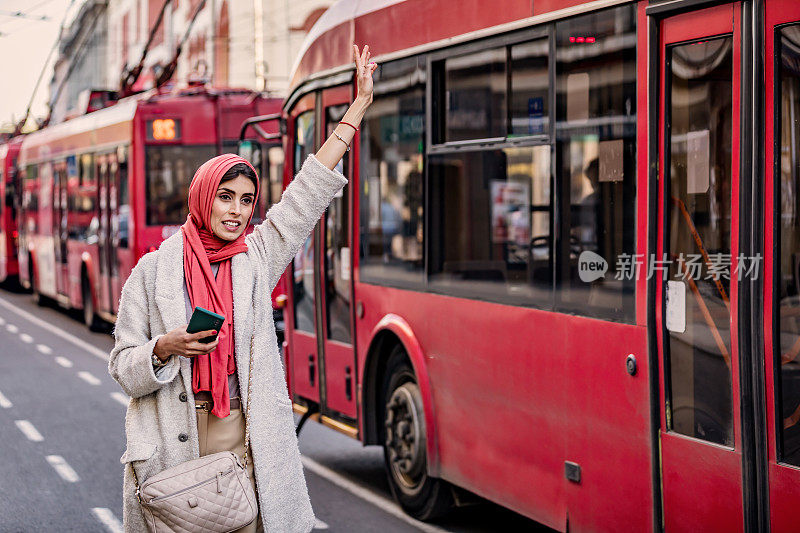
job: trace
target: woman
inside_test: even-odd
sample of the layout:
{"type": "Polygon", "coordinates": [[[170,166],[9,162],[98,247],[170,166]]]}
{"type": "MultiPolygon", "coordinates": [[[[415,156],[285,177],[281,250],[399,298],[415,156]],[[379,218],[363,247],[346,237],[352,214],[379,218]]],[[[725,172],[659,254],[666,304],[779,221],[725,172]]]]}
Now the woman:
{"type": "Polygon", "coordinates": [[[164,241],[158,250],[141,258],[123,288],[108,371],[131,398],[126,417],[127,450],[120,460],[126,465],[124,477],[124,526],[126,531],[147,531],[137,498],[132,469],[140,483],[162,470],[208,454],[229,450],[244,455],[244,417],[251,346],[253,353],[249,475],[258,494],[259,518],[239,531],[307,532],[313,528],[314,520],[300,460],[292,413],[275,334],[270,295],[279,278],[346,179],[334,169],[349,146],[367,107],[372,102],[372,75],[377,65],[370,63],[368,46],[361,52],[354,46],[358,95],[331,136],[314,156],[309,156],[299,173],[264,220],[248,237],[243,236],[257,203],[258,182],[254,169],[242,158],[229,154],[217,157],[200,166],[191,184],[189,196],[190,214],[182,230],[164,241]],[[187,321],[196,305],[227,316],[214,342],[205,345],[198,340],[218,332],[186,333],[187,321]]]}

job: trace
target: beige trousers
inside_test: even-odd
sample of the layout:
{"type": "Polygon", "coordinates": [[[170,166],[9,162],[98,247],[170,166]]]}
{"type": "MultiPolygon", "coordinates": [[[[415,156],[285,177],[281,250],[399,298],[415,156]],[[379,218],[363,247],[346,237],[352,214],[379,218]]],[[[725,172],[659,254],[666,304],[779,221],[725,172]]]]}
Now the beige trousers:
{"type": "MultiPolygon", "coordinates": [[[[231,451],[237,454],[240,458],[244,457],[245,447],[244,443],[245,433],[245,418],[240,407],[239,409],[231,409],[230,415],[224,418],[220,418],[203,409],[196,409],[199,441],[199,453],[201,457],[222,451],[231,451]]],[[[260,515],[250,524],[231,533],[254,533],[263,531],[260,515]]],[[[247,472],[253,487],[256,487],[252,457],[248,452],[247,472]]]]}

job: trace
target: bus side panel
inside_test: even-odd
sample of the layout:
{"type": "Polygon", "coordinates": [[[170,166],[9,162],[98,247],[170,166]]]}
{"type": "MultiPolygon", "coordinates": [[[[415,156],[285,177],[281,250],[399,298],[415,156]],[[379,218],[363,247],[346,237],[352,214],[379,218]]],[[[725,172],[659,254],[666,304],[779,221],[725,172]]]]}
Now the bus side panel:
{"type": "MultiPolygon", "coordinates": [[[[565,402],[560,411],[569,425],[566,429],[566,460],[580,465],[580,482],[567,482],[567,497],[570,529],[577,531],[648,531],[652,529],[651,445],[650,441],[647,334],[645,327],[605,322],[579,317],[562,317],[551,315],[551,320],[568,322],[566,335],[563,339],[553,338],[542,344],[555,349],[546,357],[563,358],[563,371],[558,379],[565,389],[565,402]],[[625,362],[629,355],[635,356],[637,367],[634,375],[629,375],[625,362]]],[[[543,322],[539,333],[543,338],[547,329],[543,322]]]]}
{"type": "Polygon", "coordinates": [[[535,310],[373,286],[359,283],[356,291],[366,310],[358,328],[360,346],[368,346],[367,330],[389,311],[406,319],[423,348],[433,394],[433,410],[438,438],[441,477],[557,529],[566,529],[566,515],[577,530],[650,530],[651,523],[650,443],[645,328],[535,310]],[[565,461],[577,463],[581,469],[581,481],[575,484],[565,478],[565,461]],[[632,352],[640,363],[636,376],[627,375],[625,361],[632,352]]]}

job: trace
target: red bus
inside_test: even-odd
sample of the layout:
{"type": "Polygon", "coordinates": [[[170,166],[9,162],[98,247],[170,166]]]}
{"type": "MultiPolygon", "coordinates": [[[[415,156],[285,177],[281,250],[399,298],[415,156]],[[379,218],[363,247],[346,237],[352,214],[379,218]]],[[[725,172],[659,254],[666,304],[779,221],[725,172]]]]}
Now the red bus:
{"type": "MultiPolygon", "coordinates": [[[[84,320],[91,328],[99,328],[104,320],[113,322],[122,287],[138,258],[175,232],[186,219],[188,186],[198,166],[216,154],[236,151],[241,123],[252,115],[279,111],[281,102],[250,91],[190,87],[179,91],[132,96],[108,107],[28,135],[22,143],[19,160],[22,175],[19,229],[20,280],[37,298],[48,297],[66,308],[83,309],[84,320]]],[[[270,178],[280,184],[282,176],[281,160],[258,162],[267,191],[270,178]]],[[[265,213],[270,196],[264,195],[256,219],[265,213]]]]}
{"type": "Polygon", "coordinates": [[[286,103],[286,182],[337,123],[354,94],[350,44],[369,44],[378,64],[374,101],[341,168],[351,182],[325,215],[287,273],[286,367],[295,410],[370,445],[383,445],[391,489],[405,511],[424,520],[443,513],[465,489],[561,531],[797,531],[795,512],[800,496],[800,35],[800,3],[791,0],[725,1],[510,0],[506,2],[388,1],[335,3],[313,27],[297,61],[286,103]]]}
{"type": "Polygon", "coordinates": [[[17,282],[19,269],[17,258],[17,247],[18,233],[16,223],[16,217],[15,188],[17,181],[17,161],[22,137],[16,137],[0,145],[0,283],[17,282]]]}

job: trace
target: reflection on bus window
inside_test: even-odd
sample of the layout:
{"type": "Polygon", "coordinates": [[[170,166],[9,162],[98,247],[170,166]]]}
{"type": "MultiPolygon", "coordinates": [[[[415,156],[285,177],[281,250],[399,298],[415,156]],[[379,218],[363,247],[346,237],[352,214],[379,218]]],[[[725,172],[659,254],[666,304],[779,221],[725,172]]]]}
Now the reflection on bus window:
{"type": "MultiPolygon", "coordinates": [[[[314,276],[314,235],[318,233],[316,228],[306,239],[302,249],[297,253],[293,262],[293,295],[295,315],[295,329],[313,333],[315,329],[315,306],[314,299],[315,295],[314,276]]],[[[310,109],[298,115],[295,122],[294,157],[294,166],[295,174],[299,171],[308,155],[314,151],[315,145],[315,120],[314,110],[310,109]]]]}
{"type": "Polygon", "coordinates": [[[672,431],[720,444],[733,445],[733,423],[730,327],[730,281],[724,277],[709,275],[714,262],[706,260],[696,274],[686,259],[698,254],[702,257],[730,257],[731,243],[732,89],[732,39],[728,37],[675,46],[668,50],[668,95],[667,106],[669,146],[665,174],[668,178],[667,226],[665,239],[670,260],[668,280],[685,285],[685,331],[669,331],[665,362],[669,379],[667,415],[672,431]]]}
{"type": "MultiPolygon", "coordinates": [[[[331,340],[351,344],[350,277],[349,210],[350,186],[348,182],[335,196],[325,214],[324,249],[324,275],[326,291],[325,297],[327,332],[326,337],[331,340]]],[[[330,136],[348,109],[348,104],[326,107],[325,112],[326,136],[330,136]]],[[[336,169],[346,177],[350,176],[350,157],[347,153],[339,162],[336,169]]]]}
{"type": "Polygon", "coordinates": [[[552,297],[551,232],[550,145],[437,155],[430,158],[431,209],[435,210],[432,217],[439,222],[431,231],[430,279],[438,288],[461,295],[519,304],[537,304],[541,307],[549,307],[552,297]]]}
{"type": "Polygon", "coordinates": [[[497,137],[504,137],[506,133],[506,49],[502,47],[447,59],[445,63],[445,97],[446,101],[445,134],[444,142],[497,137]]]}
{"type": "Polygon", "coordinates": [[[800,120],[800,26],[789,26],[780,30],[780,84],[779,111],[776,117],[780,127],[780,140],[777,167],[780,172],[780,182],[779,195],[780,215],[777,233],[779,237],[778,256],[779,273],[776,282],[779,301],[778,326],[776,332],[774,362],[780,369],[779,423],[780,433],[780,460],[800,467],[800,195],[800,120]]]}
{"type": "Polygon", "coordinates": [[[545,37],[537,40],[517,45],[511,47],[511,119],[510,136],[542,135],[548,133],[548,125],[549,77],[548,64],[549,42],[545,37]]]}
{"type": "Polygon", "coordinates": [[[636,48],[635,7],[631,5],[603,11],[556,23],[556,59],[557,119],[556,128],[557,180],[561,202],[560,262],[556,306],[560,310],[619,321],[632,321],[634,312],[634,278],[618,271],[620,261],[634,254],[636,201],[636,48]],[[582,254],[586,257],[600,256],[607,262],[608,270],[603,277],[587,281],[581,280],[579,264],[582,254]],[[579,42],[574,36],[593,36],[579,42]]]}
{"type": "Polygon", "coordinates": [[[118,218],[117,225],[119,233],[119,246],[122,248],[129,248],[129,242],[130,202],[128,171],[127,147],[119,147],[117,150],[117,157],[119,177],[119,182],[117,190],[118,197],[117,202],[119,212],[117,216],[118,218]]]}
{"type": "Polygon", "coordinates": [[[67,232],[70,239],[88,243],[92,240],[96,243],[97,229],[99,222],[96,211],[98,191],[95,170],[95,157],[91,154],[81,154],[78,158],[77,176],[71,176],[71,170],[68,165],[67,192],[67,232]]]}
{"type": "Polygon", "coordinates": [[[216,155],[215,147],[207,145],[182,146],[178,145],[148,145],[145,149],[146,169],[147,225],[179,225],[184,223],[188,214],[188,192],[191,181],[197,168],[216,155]]]}
{"type": "Polygon", "coordinates": [[[362,122],[360,147],[361,155],[359,192],[360,198],[361,280],[385,280],[395,284],[419,283],[423,278],[423,194],[424,92],[424,64],[420,58],[385,64],[376,80],[374,100],[362,122]]]}

